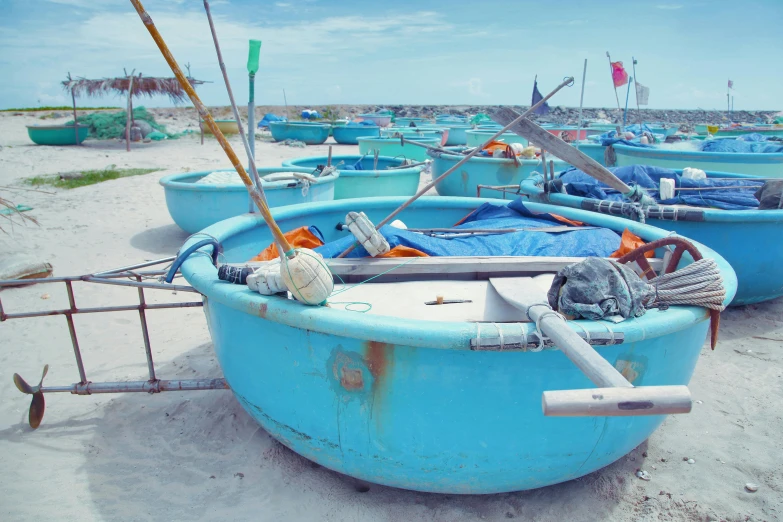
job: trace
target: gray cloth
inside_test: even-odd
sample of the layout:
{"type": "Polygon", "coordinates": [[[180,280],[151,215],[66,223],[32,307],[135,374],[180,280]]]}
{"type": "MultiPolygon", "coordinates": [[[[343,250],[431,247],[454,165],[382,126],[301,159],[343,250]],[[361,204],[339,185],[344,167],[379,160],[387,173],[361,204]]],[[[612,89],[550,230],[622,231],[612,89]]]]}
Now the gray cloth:
{"type": "Polygon", "coordinates": [[[590,257],[581,262],[570,265],[559,271],[555,277],[548,293],[548,302],[553,309],[567,316],[597,320],[609,316],[619,315],[625,318],[642,316],[646,311],[644,303],[650,302],[655,295],[655,289],[646,283],[630,267],[602,258],[590,257]]]}
{"type": "Polygon", "coordinates": [[[754,195],[759,202],[759,210],[778,209],[783,208],[783,180],[766,181],[764,184],[754,195]]]}

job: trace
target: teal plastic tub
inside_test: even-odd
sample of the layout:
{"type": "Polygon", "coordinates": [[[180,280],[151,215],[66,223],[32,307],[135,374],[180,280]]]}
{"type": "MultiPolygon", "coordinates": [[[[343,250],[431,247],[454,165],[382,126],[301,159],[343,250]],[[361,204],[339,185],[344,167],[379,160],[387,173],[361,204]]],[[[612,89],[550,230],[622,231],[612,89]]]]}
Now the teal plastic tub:
{"type": "MultiPolygon", "coordinates": [[[[338,169],[339,177],[335,182],[334,199],[343,199],[388,196],[412,196],[417,192],[422,168],[418,167],[396,168],[389,171],[390,167],[401,167],[405,161],[398,158],[379,156],[377,166],[374,165],[374,158],[370,156],[346,155],[346,156],[332,156],[332,164],[338,169]],[[355,166],[360,160],[362,170],[346,170],[344,166],[355,166]]],[[[319,166],[327,163],[327,156],[297,158],[284,161],[283,165],[287,167],[294,167],[307,168],[312,170],[319,166]]]]}
{"type": "MultiPolygon", "coordinates": [[[[374,138],[360,137],[358,140],[360,154],[374,155],[376,150],[380,156],[409,159],[419,161],[424,161],[427,157],[426,153],[427,149],[409,144],[402,144],[400,138],[382,137],[374,138]]],[[[440,138],[428,137],[409,137],[405,139],[415,140],[420,143],[433,147],[440,146],[440,138]]]]}
{"type": "Polygon", "coordinates": [[[330,124],[298,122],[270,122],[269,126],[272,136],[275,141],[284,141],[288,139],[301,141],[308,145],[313,145],[322,144],[328,139],[331,128],[330,124]]]}
{"type": "MultiPolygon", "coordinates": [[[[244,184],[198,184],[197,181],[212,172],[233,171],[233,169],[221,169],[214,171],[205,171],[179,174],[163,177],[160,182],[164,189],[167,208],[172,218],[177,225],[188,233],[195,233],[220,221],[249,212],[250,199],[244,184]]],[[[301,203],[321,201],[330,201],[334,198],[335,184],[339,174],[335,173],[318,178],[317,183],[310,183],[306,191],[303,182],[297,179],[268,182],[262,180],[262,186],[270,208],[301,203]]],[[[259,176],[281,172],[290,172],[311,173],[313,169],[285,167],[258,168],[259,176]]]]}
{"type": "MultiPolygon", "coordinates": [[[[518,185],[534,172],[543,173],[543,164],[540,159],[521,159],[517,167],[512,159],[481,157],[473,157],[458,169],[435,186],[437,193],[442,196],[478,197],[478,185],[501,186],[518,185]]],[[[434,151],[429,151],[428,155],[433,159],[432,168],[432,178],[436,179],[462,159],[463,155],[439,153],[434,151]]],[[[481,189],[481,197],[501,198],[503,193],[492,190],[481,189]]],[[[555,158],[547,158],[553,160],[556,172],[570,167],[567,163],[555,158]]]]}
{"type": "Polygon", "coordinates": [[[48,125],[44,126],[36,125],[31,125],[27,126],[28,135],[33,142],[40,145],[52,145],[59,146],[80,144],[87,138],[89,129],[88,125],[79,124],[77,128],[78,135],[78,139],[73,125],[48,125]]]}
{"type": "Polygon", "coordinates": [[[379,135],[380,127],[367,125],[345,125],[347,126],[334,127],[332,131],[334,140],[339,144],[344,144],[357,145],[358,143],[357,139],[360,137],[374,137],[379,135]]]}
{"type": "MultiPolygon", "coordinates": [[[[466,145],[469,147],[474,147],[482,145],[484,143],[502,128],[496,129],[484,129],[466,130],[466,145]]],[[[526,146],[528,145],[528,140],[523,137],[511,132],[506,132],[496,139],[509,144],[514,143],[520,143],[526,146]]]]}

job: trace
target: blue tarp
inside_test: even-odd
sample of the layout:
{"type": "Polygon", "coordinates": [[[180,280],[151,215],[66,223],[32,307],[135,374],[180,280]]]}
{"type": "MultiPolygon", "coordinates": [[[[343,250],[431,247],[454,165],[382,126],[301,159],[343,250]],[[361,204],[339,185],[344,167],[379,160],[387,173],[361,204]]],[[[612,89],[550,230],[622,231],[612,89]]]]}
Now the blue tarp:
{"type": "Polygon", "coordinates": [[[285,117],[279,117],[271,113],[266,113],[257,126],[259,128],[268,128],[270,122],[283,121],[287,121],[285,117]]]}
{"type": "MultiPolygon", "coordinates": [[[[653,166],[635,165],[608,169],[629,186],[634,185],[647,189],[648,194],[661,204],[682,204],[700,207],[710,207],[728,210],[746,210],[758,208],[759,203],[753,193],[764,184],[750,179],[699,180],[685,179],[673,170],[653,166]],[[707,190],[675,192],[675,199],[660,200],[659,188],[661,178],[674,179],[676,188],[683,188],[741,186],[748,186],[750,189],[725,190],[707,190]]],[[[578,196],[611,201],[625,201],[620,193],[574,167],[559,174],[568,194],[578,196]]]]}
{"type": "MultiPolygon", "coordinates": [[[[415,248],[431,256],[540,256],[607,257],[620,247],[620,234],[605,228],[574,226],[571,230],[555,233],[548,232],[522,231],[503,234],[469,236],[450,239],[434,237],[389,226],[382,226],[380,231],[392,248],[399,245],[415,248]]],[[[452,227],[458,229],[479,229],[540,228],[566,225],[547,214],[535,214],[526,207],[520,198],[505,206],[484,203],[466,218],[460,225],[452,227]]],[[[352,234],[315,249],[326,258],[334,258],[356,241],[352,234]]],[[[347,257],[368,257],[368,252],[359,245],[347,257]]]]}
{"type": "Polygon", "coordinates": [[[721,152],[744,153],[779,153],[783,152],[783,143],[767,141],[766,137],[758,134],[750,134],[732,138],[724,138],[704,140],[700,149],[705,152],[721,152]]]}
{"type": "Polygon", "coordinates": [[[633,132],[637,137],[632,140],[625,140],[627,139],[617,137],[617,132],[613,130],[602,134],[598,137],[598,141],[604,146],[609,146],[618,143],[636,147],[642,147],[647,148],[652,147],[652,145],[646,144],[642,144],[639,142],[643,132],[652,136],[653,134],[652,130],[645,124],[641,125],[636,124],[632,125],[626,126],[624,132],[633,132]]]}

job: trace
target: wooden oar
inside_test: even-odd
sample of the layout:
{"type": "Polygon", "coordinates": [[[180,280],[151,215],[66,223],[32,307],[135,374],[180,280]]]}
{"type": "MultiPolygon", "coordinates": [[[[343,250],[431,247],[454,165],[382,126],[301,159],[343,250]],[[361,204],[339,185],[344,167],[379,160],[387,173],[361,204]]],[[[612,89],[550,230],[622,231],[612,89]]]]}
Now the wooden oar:
{"type": "Polygon", "coordinates": [[[552,311],[547,302],[546,291],[532,277],[511,277],[507,278],[490,278],[490,282],[500,296],[510,304],[522,311],[588,378],[600,388],[592,389],[545,391],[541,400],[545,416],[626,416],[689,413],[693,404],[687,386],[650,386],[635,388],[605,359],[572,329],[561,315],[552,311]]]}
{"type": "MultiPolygon", "coordinates": [[[[439,183],[454,172],[505,132],[527,116],[531,114],[564,87],[573,84],[573,77],[568,77],[550,93],[522,114],[513,119],[484,143],[466,155],[440,176],[423,187],[418,192],[376,225],[376,230],[392,220],[407,207],[433,187],[439,183]]],[[[336,257],[343,258],[356,247],[352,245],[336,257]]]]}
{"type": "Polygon", "coordinates": [[[150,16],[146,11],[139,0],[130,0],[148,31],[182,87],[187,94],[198,111],[201,118],[209,127],[243,182],[269,228],[277,244],[281,257],[287,252],[291,252],[292,248],[272,216],[263,194],[263,187],[255,185],[248,175],[233,149],[196,93],[194,89],[180,68],[159,32],[150,16]]]}
{"type": "Polygon", "coordinates": [[[512,123],[509,130],[525,138],[539,146],[542,150],[546,150],[594,178],[617,190],[625,196],[631,199],[640,199],[643,205],[653,205],[655,201],[627,185],[607,169],[585,154],[556,136],[548,132],[530,120],[519,118],[519,114],[510,108],[502,107],[490,111],[490,117],[499,124],[505,124],[512,123]]]}

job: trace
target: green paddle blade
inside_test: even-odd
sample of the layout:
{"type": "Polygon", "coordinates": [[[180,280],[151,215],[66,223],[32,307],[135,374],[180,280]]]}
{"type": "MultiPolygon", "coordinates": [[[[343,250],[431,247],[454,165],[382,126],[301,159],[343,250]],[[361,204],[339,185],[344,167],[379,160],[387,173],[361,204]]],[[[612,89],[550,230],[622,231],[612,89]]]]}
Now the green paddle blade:
{"type": "Polygon", "coordinates": [[[249,40],[249,53],[247,65],[247,69],[250,74],[254,74],[258,71],[259,67],[259,60],[260,50],[262,42],[259,40],[249,40]]]}

